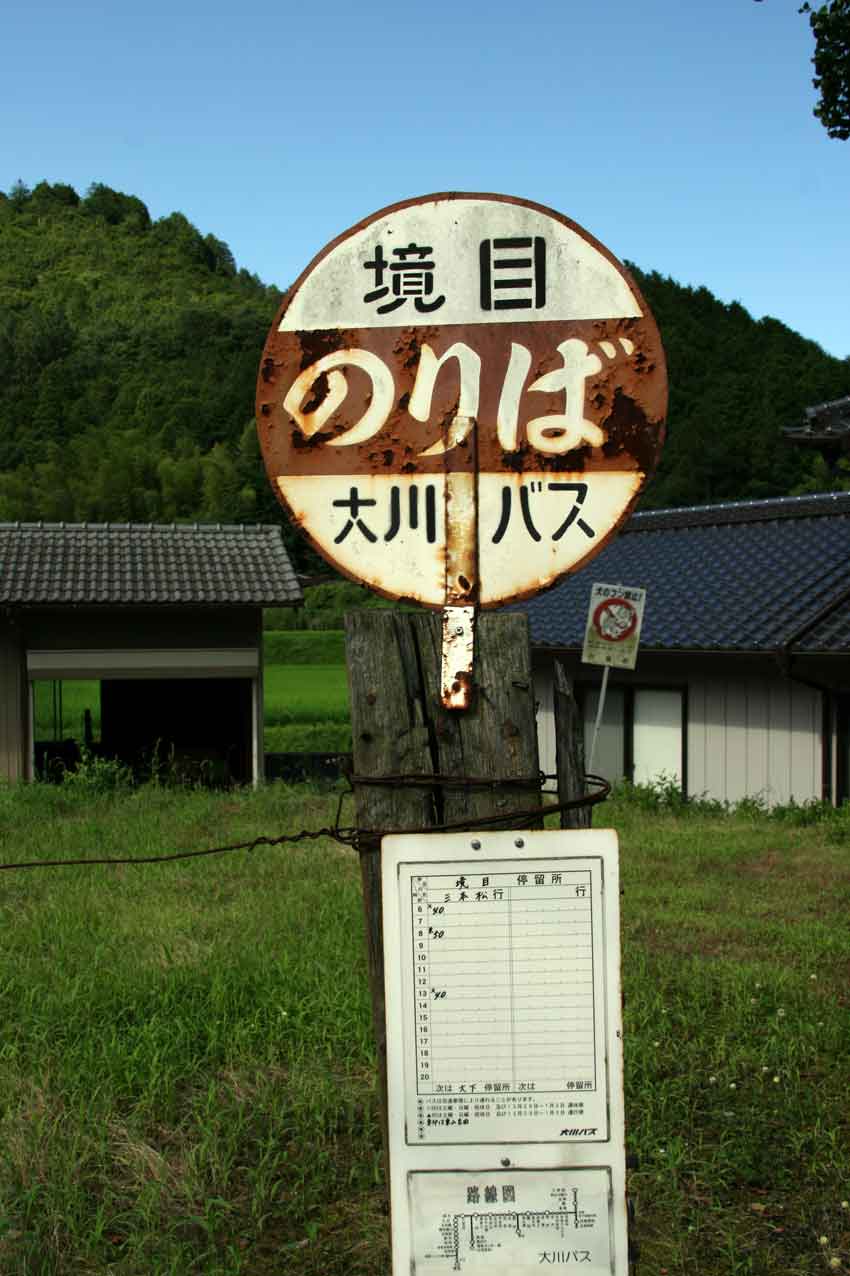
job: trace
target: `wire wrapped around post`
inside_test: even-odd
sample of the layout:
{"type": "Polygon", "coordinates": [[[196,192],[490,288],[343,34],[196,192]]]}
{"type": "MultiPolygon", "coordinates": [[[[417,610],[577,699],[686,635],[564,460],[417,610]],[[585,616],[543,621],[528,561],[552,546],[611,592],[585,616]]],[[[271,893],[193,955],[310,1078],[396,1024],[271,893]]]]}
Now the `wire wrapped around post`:
{"type": "MultiPolygon", "coordinates": [[[[392,785],[398,787],[482,789],[541,789],[547,780],[557,777],[540,772],[536,776],[503,778],[444,775],[430,773],[418,775],[395,775],[375,777],[350,774],[346,777],[353,793],[357,785],[370,786],[392,785]]],[[[382,837],[410,833],[439,833],[521,827],[529,821],[529,810],[524,808],[466,820],[446,822],[430,826],[426,831],[421,828],[393,828],[365,830],[355,830],[353,835],[340,836],[338,840],[346,841],[361,853],[379,848],[382,837]]],[[[544,805],[534,811],[535,820],[566,811],[592,807],[606,800],[611,792],[610,783],[600,776],[585,774],[584,779],[585,785],[593,785],[595,791],[570,799],[544,805]]]]}

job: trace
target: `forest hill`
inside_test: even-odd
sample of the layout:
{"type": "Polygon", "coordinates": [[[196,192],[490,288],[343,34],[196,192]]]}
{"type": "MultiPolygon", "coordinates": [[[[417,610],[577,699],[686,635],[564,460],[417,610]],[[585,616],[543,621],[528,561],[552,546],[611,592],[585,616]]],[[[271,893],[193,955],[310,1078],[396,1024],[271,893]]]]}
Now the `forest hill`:
{"type": "MultiPolygon", "coordinates": [[[[280,512],[262,466],[252,416],[255,379],[266,332],[281,293],[238,267],[225,243],[196,229],[179,211],[154,221],[142,201],[97,183],[81,198],[72,186],[42,182],[30,191],[19,184],[0,198],[0,519],[88,521],[280,521],[280,512]]],[[[806,405],[839,398],[850,391],[850,362],[836,359],[774,319],[753,320],[742,306],[629,266],[662,331],[671,389],[667,439],[657,475],[641,500],[644,508],[825,490],[850,478],[843,469],[832,475],[819,454],[780,443],[780,429],[801,420],[806,405]]],[[[296,533],[286,529],[300,567],[309,557],[296,533]]]]}

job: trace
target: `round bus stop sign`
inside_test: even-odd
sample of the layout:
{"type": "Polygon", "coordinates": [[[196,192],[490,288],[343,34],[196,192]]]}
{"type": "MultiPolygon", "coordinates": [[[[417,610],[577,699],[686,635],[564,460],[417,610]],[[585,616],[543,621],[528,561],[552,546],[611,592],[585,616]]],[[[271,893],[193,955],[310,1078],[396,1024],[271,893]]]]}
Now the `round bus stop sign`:
{"type": "Polygon", "coordinates": [[[491,607],[538,592],[597,553],[630,511],[659,458],[667,396],[665,361],[656,324],[629,274],[604,247],[569,219],[540,205],[507,196],[451,193],[406,201],[376,213],[326,246],[286,294],[265,344],[258,382],[258,428],[266,469],[279,498],[318,551],[340,571],[390,597],[411,599],[432,606],[491,607]]]}

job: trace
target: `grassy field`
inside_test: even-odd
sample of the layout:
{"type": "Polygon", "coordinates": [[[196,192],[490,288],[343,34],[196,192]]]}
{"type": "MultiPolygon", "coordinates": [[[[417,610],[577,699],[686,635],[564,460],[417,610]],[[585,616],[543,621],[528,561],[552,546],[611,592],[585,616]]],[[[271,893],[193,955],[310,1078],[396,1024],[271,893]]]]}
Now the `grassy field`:
{"type": "Polygon", "coordinates": [[[34,715],[35,739],[41,741],[73,737],[82,741],[84,712],[88,708],[92,713],[93,735],[98,738],[100,729],[100,690],[98,680],[64,680],[57,684],[56,698],[54,700],[54,684],[49,681],[38,681],[34,683],[34,715]]]}
{"type": "MultiPolygon", "coordinates": [[[[388,1268],[357,863],[353,855],[329,840],[311,844],[156,866],[6,872],[0,879],[0,1273],[17,1276],[385,1276],[388,1268]]],[[[850,1126],[847,1079],[850,1050],[850,813],[813,822],[813,812],[679,815],[650,809],[647,795],[598,809],[596,824],[617,827],[622,843],[627,1141],[639,1164],[629,1177],[642,1253],[637,1276],[801,1276],[850,1271],[850,1126]]],[[[189,849],[326,824],[335,796],[280,786],[224,793],[155,789],[99,794],[97,778],[83,775],[69,785],[0,789],[0,861],[189,849]]]]}
{"type": "Polygon", "coordinates": [[[348,691],[345,665],[273,664],[266,666],[264,674],[265,730],[265,747],[267,752],[350,750],[351,742],[348,691]]]}

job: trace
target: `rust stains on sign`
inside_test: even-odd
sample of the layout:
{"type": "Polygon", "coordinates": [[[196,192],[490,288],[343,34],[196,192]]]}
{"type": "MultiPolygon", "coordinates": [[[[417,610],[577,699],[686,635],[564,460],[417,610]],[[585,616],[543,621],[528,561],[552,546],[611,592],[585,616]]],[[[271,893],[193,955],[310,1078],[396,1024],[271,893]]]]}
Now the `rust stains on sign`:
{"type": "Polygon", "coordinates": [[[471,327],[459,342],[457,332],[389,328],[317,333],[278,332],[283,307],[268,337],[257,397],[264,459],[270,476],[291,472],[321,474],[368,472],[392,455],[392,465],[402,456],[410,472],[431,473],[443,471],[442,453],[432,450],[461,409],[461,379],[465,370],[478,366],[479,461],[480,469],[538,473],[625,468],[651,474],[662,448],[667,396],[664,357],[655,325],[646,319],[562,323],[523,323],[495,328],[471,327]],[[564,362],[558,348],[571,340],[580,343],[599,367],[585,376],[585,419],[602,433],[565,435],[564,425],[548,427],[528,425],[547,417],[563,415],[564,387],[555,381],[564,362]],[[336,354],[337,377],[345,377],[345,397],[333,395],[333,373],[316,366],[336,354]],[[432,386],[427,414],[409,410],[416,385],[419,406],[432,386]],[[293,384],[312,368],[316,375],[304,380],[301,401],[296,405],[293,384]],[[364,428],[352,439],[352,429],[363,424],[378,395],[385,395],[364,428]],[[345,353],[367,350],[374,359],[345,360],[345,353]],[[513,347],[521,347],[529,356],[520,367],[513,347]],[[376,384],[377,360],[387,371],[376,384]]]}
{"type": "MultiPolygon", "coordinates": [[[[632,280],[608,250],[565,217],[530,202],[504,196],[454,194],[416,199],[380,211],[337,239],[320,254],[284,298],[263,351],[257,389],[258,431],[266,469],[280,500],[317,549],[342,572],[386,595],[446,608],[493,607],[537,592],[594,557],[629,513],[657,463],[663,440],[667,393],[665,360],[656,324],[632,280]]],[[[465,627],[463,640],[447,628],[447,693],[465,698],[463,667],[452,655],[470,637],[465,627]]]]}

